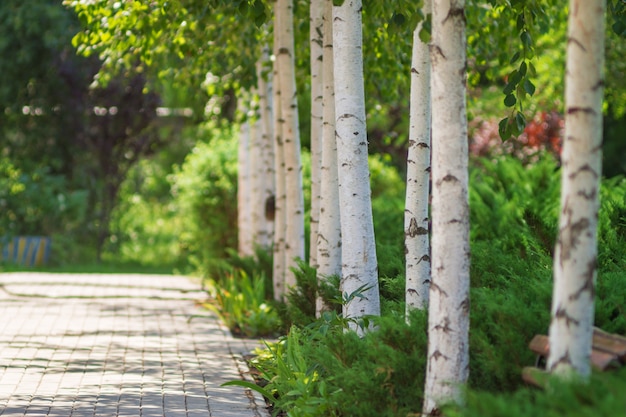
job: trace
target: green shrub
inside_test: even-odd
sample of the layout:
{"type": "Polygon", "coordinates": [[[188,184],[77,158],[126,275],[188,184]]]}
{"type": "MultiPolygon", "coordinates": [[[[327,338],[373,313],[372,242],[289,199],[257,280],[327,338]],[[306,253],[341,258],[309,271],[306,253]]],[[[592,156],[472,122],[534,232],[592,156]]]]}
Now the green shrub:
{"type": "Polygon", "coordinates": [[[258,274],[250,275],[240,270],[235,270],[234,272],[222,278],[218,286],[214,280],[207,280],[209,292],[217,306],[210,304],[206,306],[220,315],[227,327],[236,334],[248,337],[274,336],[281,327],[279,315],[273,306],[266,301],[265,278],[258,274]]]}
{"type": "Polygon", "coordinates": [[[207,141],[199,140],[180,168],[176,170],[172,177],[172,192],[179,209],[178,216],[182,219],[183,227],[180,237],[181,243],[190,256],[190,260],[204,273],[210,275],[217,261],[227,258],[227,248],[237,248],[237,145],[233,131],[225,130],[221,131],[207,127],[199,133],[208,137],[207,141]]]}
{"type": "Polygon", "coordinates": [[[626,408],[626,370],[622,369],[618,372],[597,374],[593,375],[590,383],[567,383],[556,380],[550,381],[547,390],[541,390],[525,388],[513,393],[503,394],[497,394],[481,391],[468,391],[467,401],[464,406],[451,406],[444,408],[443,413],[450,417],[533,417],[537,416],[552,417],[611,417],[624,415],[626,408]]]}
{"type": "Polygon", "coordinates": [[[254,366],[261,370],[267,384],[264,389],[266,395],[273,401],[276,408],[294,416],[404,416],[419,412],[421,408],[426,356],[426,314],[417,312],[411,316],[411,325],[406,324],[401,315],[384,317],[377,320],[377,330],[369,333],[362,339],[353,332],[345,332],[345,323],[335,315],[329,313],[330,320],[321,320],[305,328],[293,327],[279,345],[269,347],[271,351],[254,360],[254,366]]]}

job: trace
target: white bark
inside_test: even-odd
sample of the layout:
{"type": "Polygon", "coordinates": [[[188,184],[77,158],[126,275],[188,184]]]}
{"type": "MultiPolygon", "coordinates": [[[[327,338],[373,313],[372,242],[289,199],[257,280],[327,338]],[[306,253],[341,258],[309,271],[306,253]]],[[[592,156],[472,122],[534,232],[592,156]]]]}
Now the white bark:
{"type": "Polygon", "coordinates": [[[262,232],[263,226],[264,211],[262,204],[263,200],[264,176],[263,162],[259,155],[261,155],[261,148],[262,132],[257,108],[258,106],[256,91],[253,91],[252,96],[251,109],[248,115],[247,125],[249,126],[249,154],[248,165],[249,175],[248,200],[250,223],[250,242],[249,255],[253,255],[255,250],[259,244],[259,238],[262,232]]]}
{"type": "MultiPolygon", "coordinates": [[[[273,260],[273,286],[274,298],[278,301],[283,301],[285,290],[286,258],[285,247],[286,225],[286,195],[285,172],[282,113],[280,104],[281,100],[281,86],[278,80],[279,67],[277,59],[279,44],[275,38],[273,50],[274,59],[273,72],[274,89],[273,94],[274,111],[273,118],[274,125],[273,130],[274,134],[275,180],[275,204],[273,260]]],[[[276,39],[281,23],[279,19],[275,18],[274,23],[274,35],[276,39]]]]}
{"type": "MultiPolygon", "coordinates": [[[[407,162],[407,181],[404,220],[406,275],[406,317],[412,309],[426,309],[428,302],[428,295],[431,271],[429,229],[429,208],[430,152],[430,125],[431,121],[430,100],[430,58],[428,46],[418,38],[424,22],[420,22],[413,34],[413,44],[411,74],[410,115],[409,144],[407,162]]],[[[422,10],[424,17],[431,13],[431,0],[425,0],[422,10]]]]}
{"type": "Polygon", "coordinates": [[[253,254],[253,236],[252,213],[252,207],[250,203],[251,185],[251,173],[250,164],[251,158],[250,151],[251,133],[249,123],[245,122],[240,127],[239,137],[238,158],[238,186],[237,190],[238,210],[238,253],[242,256],[249,256],[253,254]]]}
{"type": "Polygon", "coordinates": [[[323,96],[322,60],[323,54],[323,18],[324,0],[311,0],[310,5],[310,60],[311,82],[311,137],[310,141],[311,157],[311,193],[309,265],[317,267],[318,263],[317,256],[317,246],[320,210],[320,171],[322,160],[323,96]]]}
{"type": "Polygon", "coordinates": [[[278,121],[281,125],[285,166],[283,171],[286,195],[285,208],[285,251],[286,263],[285,284],[287,288],[296,286],[295,274],[289,269],[296,268],[298,259],[305,259],[304,230],[304,198],[303,194],[301,153],[295,75],[294,42],[293,19],[293,0],[277,0],[275,6],[275,18],[278,23],[275,29],[275,41],[277,45],[276,61],[279,69],[277,82],[281,91],[279,105],[281,109],[281,116],[278,121]]]}
{"type": "MultiPolygon", "coordinates": [[[[322,141],[322,160],[320,174],[320,211],[317,247],[318,278],[320,282],[333,275],[341,275],[341,231],[337,163],[337,147],[335,133],[335,115],[333,61],[332,16],[333,0],[324,0],[323,59],[323,118],[322,141]]],[[[324,310],[328,310],[330,306],[325,305],[319,296],[316,305],[316,313],[319,317],[324,310]]]]}
{"type": "Polygon", "coordinates": [[[464,0],[433,0],[432,20],[431,60],[432,124],[432,279],[429,296],[429,334],[424,413],[431,414],[445,401],[462,401],[462,385],[467,381],[469,370],[468,334],[469,330],[469,215],[468,192],[468,154],[466,104],[466,50],[464,0]]]}
{"type": "Polygon", "coordinates": [[[364,316],[380,314],[380,307],[377,263],[371,204],[371,193],[369,181],[368,152],[364,90],[362,45],[362,2],[358,0],[346,0],[342,6],[334,7],[333,22],[333,34],[336,122],[341,230],[342,240],[342,270],[341,287],[344,294],[350,294],[365,286],[366,290],[362,291],[363,297],[355,297],[344,306],[344,317],[358,319],[364,316]]]}
{"type": "Polygon", "coordinates": [[[562,181],[559,232],[554,259],[554,286],[551,324],[549,333],[550,349],[547,367],[551,372],[565,376],[578,375],[587,379],[591,373],[590,362],[593,330],[597,248],[597,223],[599,207],[599,190],[601,174],[602,144],[602,118],[605,12],[606,0],[570,0],[568,27],[565,104],[565,137],[562,156],[562,181]]]}
{"type": "Polygon", "coordinates": [[[259,209],[262,214],[257,243],[261,248],[268,249],[272,246],[274,229],[274,203],[275,195],[274,142],[271,80],[265,79],[270,77],[264,74],[264,66],[269,60],[269,52],[265,49],[257,67],[260,128],[261,132],[260,145],[260,154],[259,158],[260,162],[261,170],[260,174],[262,179],[260,185],[261,193],[261,197],[259,209]]]}

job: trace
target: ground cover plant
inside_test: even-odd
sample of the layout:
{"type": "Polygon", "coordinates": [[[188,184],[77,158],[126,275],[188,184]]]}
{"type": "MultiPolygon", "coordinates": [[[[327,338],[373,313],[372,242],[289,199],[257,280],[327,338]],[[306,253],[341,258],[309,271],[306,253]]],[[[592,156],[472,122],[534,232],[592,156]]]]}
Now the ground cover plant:
{"type": "MultiPolygon", "coordinates": [[[[597,406],[609,416],[624,405],[609,398],[613,389],[607,392],[597,389],[587,392],[581,387],[562,384],[555,384],[554,404],[548,406],[552,394],[527,388],[521,378],[521,368],[534,364],[535,356],[527,347],[534,334],[546,334],[549,325],[552,284],[552,257],[558,214],[559,176],[557,160],[547,156],[527,165],[515,158],[499,156],[495,159],[480,158],[474,161],[471,173],[472,266],[469,399],[467,408],[445,409],[446,415],[501,415],[507,410],[514,415],[537,415],[543,408],[550,415],[572,409],[575,415],[585,415],[597,406]],[[485,407],[491,407],[492,413],[484,414],[485,407]]],[[[276,413],[298,416],[395,416],[418,415],[421,411],[426,345],[426,316],[418,311],[406,322],[404,316],[402,275],[381,277],[383,316],[374,320],[378,329],[360,338],[351,332],[344,332],[347,323],[331,311],[316,321],[310,314],[314,309],[314,275],[302,264],[297,287],[291,294],[293,307],[283,309],[283,319],[293,324],[290,330],[276,345],[272,345],[251,364],[261,370],[264,394],[270,397],[276,413]]],[[[626,278],[623,253],[626,236],[626,181],[620,177],[603,181],[599,234],[599,274],[597,290],[596,325],[610,332],[626,334],[626,278]]],[[[594,380],[602,387],[623,384],[622,373],[615,375],[596,375],[594,380]]],[[[381,270],[396,271],[397,258],[380,256],[381,270]]],[[[399,216],[401,212],[389,209],[374,216],[399,216]]]]}

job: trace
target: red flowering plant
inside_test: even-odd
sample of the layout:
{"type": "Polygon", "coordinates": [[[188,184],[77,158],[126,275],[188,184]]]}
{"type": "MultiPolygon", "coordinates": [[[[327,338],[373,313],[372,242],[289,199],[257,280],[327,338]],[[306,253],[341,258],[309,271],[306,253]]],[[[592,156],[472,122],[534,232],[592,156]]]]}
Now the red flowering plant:
{"type": "Polygon", "coordinates": [[[502,155],[513,155],[525,163],[531,163],[536,161],[540,154],[551,153],[555,158],[560,159],[564,122],[563,116],[555,111],[547,112],[543,111],[537,113],[533,119],[528,122],[522,134],[504,141],[500,138],[497,119],[490,120],[476,119],[470,122],[470,129],[469,150],[471,155],[491,157],[502,155]]]}

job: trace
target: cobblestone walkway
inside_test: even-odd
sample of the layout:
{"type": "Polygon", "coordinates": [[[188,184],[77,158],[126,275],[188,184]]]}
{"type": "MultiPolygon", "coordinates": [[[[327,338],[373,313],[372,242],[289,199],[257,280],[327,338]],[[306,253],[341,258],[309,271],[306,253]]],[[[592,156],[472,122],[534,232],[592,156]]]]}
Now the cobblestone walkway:
{"type": "Polygon", "coordinates": [[[0,275],[0,416],[33,416],[84,417],[88,416],[195,417],[263,417],[268,415],[261,397],[239,387],[220,387],[224,382],[245,377],[247,368],[240,355],[253,347],[249,341],[234,339],[213,314],[197,307],[194,301],[205,297],[198,284],[185,277],[146,275],[116,275],[8,273],[0,275]]]}

